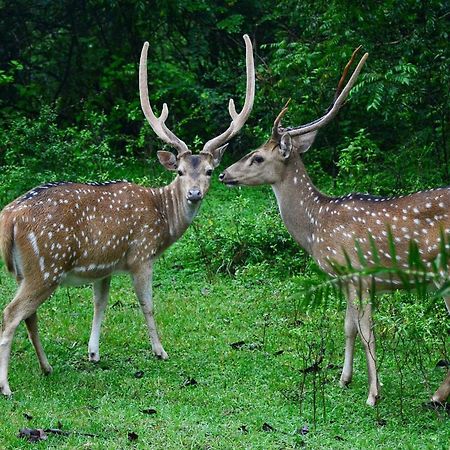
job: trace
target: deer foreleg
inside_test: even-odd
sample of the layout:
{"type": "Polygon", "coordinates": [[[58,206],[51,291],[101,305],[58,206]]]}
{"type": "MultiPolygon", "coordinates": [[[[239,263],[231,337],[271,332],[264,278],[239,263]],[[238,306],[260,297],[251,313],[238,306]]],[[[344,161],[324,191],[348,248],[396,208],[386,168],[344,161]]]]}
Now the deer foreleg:
{"type": "Polygon", "coordinates": [[[93,290],[94,312],[91,333],[88,346],[88,350],[89,360],[93,362],[97,362],[100,360],[99,345],[101,326],[108,300],[111,277],[109,277],[95,281],[93,284],[93,290]]]}
{"type": "Polygon", "coordinates": [[[357,319],[358,332],[365,350],[368,376],[369,392],[367,402],[368,406],[374,406],[379,398],[379,385],[376,365],[375,342],[375,338],[373,330],[371,307],[371,303],[366,303],[357,309],[357,319]]]}
{"type": "Polygon", "coordinates": [[[161,344],[153,314],[152,287],[151,285],[152,281],[152,266],[150,265],[139,270],[133,274],[133,284],[143,313],[145,317],[151,342],[153,353],[158,357],[162,359],[168,359],[168,356],[161,344]]]}
{"type": "Polygon", "coordinates": [[[344,329],[345,333],[345,354],[344,365],[341,376],[340,381],[340,386],[345,387],[352,381],[353,367],[354,349],[356,336],[358,332],[358,328],[355,319],[355,314],[354,307],[348,303],[346,312],[344,329]]]}
{"type": "Polygon", "coordinates": [[[356,334],[358,333],[361,339],[365,351],[368,375],[369,392],[367,401],[367,405],[374,406],[379,398],[379,385],[376,365],[375,342],[372,320],[371,305],[364,297],[368,297],[366,293],[362,296],[358,294],[356,288],[350,287],[347,292],[347,308],[345,322],[345,327],[346,341],[344,365],[340,381],[341,386],[346,386],[352,379],[354,347],[356,334]]]}

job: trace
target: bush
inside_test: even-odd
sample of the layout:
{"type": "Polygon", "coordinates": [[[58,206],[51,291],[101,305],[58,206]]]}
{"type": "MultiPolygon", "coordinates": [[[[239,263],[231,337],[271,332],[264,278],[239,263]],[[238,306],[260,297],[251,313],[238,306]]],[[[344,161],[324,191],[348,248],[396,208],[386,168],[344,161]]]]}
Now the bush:
{"type": "Polygon", "coordinates": [[[82,129],[75,127],[61,128],[57,122],[57,115],[53,107],[44,106],[37,118],[33,119],[22,117],[17,117],[9,122],[7,126],[0,129],[0,140],[3,148],[2,169],[0,189],[0,201],[2,205],[28,190],[39,184],[54,181],[104,181],[125,172],[125,158],[114,155],[109,144],[110,136],[106,135],[103,130],[105,115],[91,114],[89,127],[82,129]]]}

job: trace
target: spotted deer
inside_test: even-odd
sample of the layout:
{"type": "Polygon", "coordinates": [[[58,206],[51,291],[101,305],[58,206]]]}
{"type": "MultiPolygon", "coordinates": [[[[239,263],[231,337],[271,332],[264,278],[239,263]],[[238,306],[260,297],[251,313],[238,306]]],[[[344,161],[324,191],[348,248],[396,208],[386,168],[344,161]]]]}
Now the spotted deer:
{"type": "Polygon", "coordinates": [[[20,322],[24,320],[42,370],[46,374],[52,371],[40,341],[37,324],[37,308],[61,285],[93,284],[94,298],[94,314],[88,348],[89,360],[99,361],[99,343],[100,329],[107,302],[111,277],[116,272],[130,273],[141,308],[146,320],[153,353],[163,359],[169,358],[159,339],[153,313],[151,282],[153,264],[162,252],[181,237],[197,213],[202,199],[209,189],[213,169],[218,165],[228,141],[240,131],[249,116],[253,105],[255,90],[255,75],[252,45],[249,37],[245,34],[247,83],[244,106],[238,115],[232,99],[229,104],[231,123],[225,131],[205,144],[200,154],[194,155],[188,148],[165,124],[168,114],[167,104],[163,105],[161,116],[156,118],[149,101],[147,82],[147,61],[148,43],[144,44],[140,58],[139,81],[141,107],[152,129],[161,140],[176,149],[177,155],[167,151],[159,151],[157,155],[160,162],[166,169],[177,172],[177,176],[169,185],[158,188],[148,188],[124,181],[104,183],[51,183],[35,188],[5,207],[0,216],[0,249],[7,268],[15,277],[19,285],[15,297],[5,308],[0,343],[0,390],[5,395],[11,394],[7,376],[13,335],[20,322]]]}
{"type": "MultiPolygon", "coordinates": [[[[356,50],[345,69],[338,86],[334,101],[323,116],[309,123],[297,127],[283,128],[280,121],[287,110],[287,104],[276,118],[270,140],[226,169],[218,178],[229,186],[270,184],[276,197],[282,219],[290,234],[314,259],[321,269],[332,277],[338,277],[339,267],[347,266],[349,261],[355,269],[361,269],[364,261],[370,268],[378,264],[392,268],[396,263],[399,268],[408,269],[408,253],[412,242],[416,244],[422,261],[429,267],[439,256],[442,243],[449,249],[450,227],[450,187],[440,188],[398,197],[379,197],[362,194],[351,194],[341,197],[331,197],[323,194],[314,186],[301,159],[301,154],[307,151],[313,143],[318,130],[333,119],[343,104],[368,56],[364,55],[344,88],[348,70],[355,56],[356,50]],[[395,243],[395,263],[390,246],[395,243]],[[440,242],[443,235],[446,242],[440,242]]],[[[345,321],[345,359],[340,384],[346,387],[352,379],[354,347],[356,335],[360,335],[365,351],[368,371],[369,391],[367,404],[374,405],[379,397],[379,385],[376,366],[375,348],[370,299],[373,293],[401,288],[401,280],[397,277],[378,275],[363,279],[355,277],[345,282],[343,291],[347,298],[347,307],[345,321]]],[[[450,373],[431,399],[436,402],[444,402],[450,393],[450,373]]],[[[445,296],[446,307],[450,311],[450,296],[445,296]]],[[[442,282],[448,278],[448,269],[444,269],[442,282]]]]}

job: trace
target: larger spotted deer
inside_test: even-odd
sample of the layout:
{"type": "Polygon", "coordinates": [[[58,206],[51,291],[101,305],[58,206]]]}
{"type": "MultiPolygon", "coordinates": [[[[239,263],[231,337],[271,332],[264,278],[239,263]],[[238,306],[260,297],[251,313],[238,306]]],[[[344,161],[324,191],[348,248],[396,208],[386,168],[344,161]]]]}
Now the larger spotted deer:
{"type": "Polygon", "coordinates": [[[149,100],[147,82],[147,59],[148,43],[144,44],[140,58],[139,81],[141,105],[149,124],[160,139],[177,150],[177,155],[167,151],[159,151],[157,155],[160,162],[166,169],[177,172],[177,176],[169,185],[158,188],[148,188],[127,182],[93,183],[52,183],[35,188],[5,207],[0,216],[0,249],[7,268],[15,277],[19,285],[15,297],[5,308],[0,343],[0,391],[7,396],[11,394],[7,376],[12,339],[18,324],[24,320],[43,373],[50,373],[52,369],[43,350],[38,333],[36,309],[60,286],[93,283],[94,297],[94,314],[88,348],[90,361],[99,361],[99,338],[101,324],[107,302],[111,276],[117,272],[127,272],[131,275],[135,291],[147,323],[152,349],[156,356],[164,359],[168,357],[159,339],[153,314],[151,283],[153,263],[164,250],[181,237],[196,215],[202,200],[209,188],[213,170],[219,163],[227,142],[240,131],[249,116],[253,105],[255,90],[255,75],[252,46],[249,37],[245,34],[247,80],[245,101],[241,113],[237,113],[232,99],[229,105],[231,123],[225,131],[205,144],[200,154],[194,155],[188,148],[165,124],[169,110],[165,103],[159,118],[153,113],[149,100]]]}
{"type": "MultiPolygon", "coordinates": [[[[346,67],[339,83],[335,98],[325,115],[312,122],[297,127],[285,128],[281,126],[281,119],[286,112],[287,105],[275,119],[270,140],[226,169],[219,177],[222,182],[230,186],[270,184],[275,194],[282,219],[292,237],[311,255],[323,271],[336,278],[339,274],[339,267],[351,265],[356,269],[361,269],[366,263],[369,268],[378,265],[408,269],[408,254],[412,243],[416,244],[421,259],[426,267],[431,267],[433,261],[439,260],[443,248],[449,251],[450,227],[450,187],[440,188],[395,198],[388,198],[359,194],[350,194],[343,197],[331,197],[323,194],[313,185],[302,161],[301,154],[307,151],[313,143],[318,130],[333,119],[344,102],[368,56],[364,54],[346,85],[342,88],[349,68],[355,56],[356,50],[346,67]],[[395,252],[391,251],[394,242],[395,252]]],[[[392,290],[403,287],[399,277],[377,275],[364,278],[348,278],[343,290],[347,298],[347,306],[345,322],[345,360],[340,382],[342,386],[348,385],[352,378],[355,339],[358,333],[365,349],[369,383],[368,404],[374,406],[379,396],[379,385],[376,366],[375,346],[370,299],[373,293],[392,290]]],[[[450,393],[450,371],[445,380],[432,397],[433,402],[444,402],[450,393]]],[[[449,273],[444,262],[441,268],[442,284],[447,280],[449,273]]],[[[450,313],[450,296],[445,296],[446,307],[450,313]]]]}

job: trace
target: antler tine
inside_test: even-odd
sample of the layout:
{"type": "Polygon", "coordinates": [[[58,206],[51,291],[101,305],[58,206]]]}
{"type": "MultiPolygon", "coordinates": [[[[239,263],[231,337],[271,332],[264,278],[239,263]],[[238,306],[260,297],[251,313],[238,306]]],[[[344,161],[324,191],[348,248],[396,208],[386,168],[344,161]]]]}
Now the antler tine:
{"type": "Polygon", "coordinates": [[[237,113],[233,99],[230,99],[228,107],[229,113],[232,119],[228,129],[218,136],[206,142],[201,153],[210,153],[212,149],[217,148],[224,144],[237,134],[246,122],[252,109],[255,95],[255,73],[252,44],[249,37],[246,33],[243,37],[246,45],[246,72],[247,76],[246,93],[244,105],[240,113],[237,113]]]}
{"type": "Polygon", "coordinates": [[[367,59],[369,54],[365,52],[349,80],[329,109],[324,116],[309,123],[308,124],[293,128],[287,131],[292,136],[304,134],[318,129],[329,123],[336,115],[346,99],[367,59]]]}
{"type": "Polygon", "coordinates": [[[275,139],[280,138],[281,138],[282,133],[280,132],[279,128],[281,128],[281,121],[288,109],[288,106],[291,100],[291,98],[290,97],[276,118],[273,125],[272,131],[272,135],[275,139]]]}
{"type": "Polygon", "coordinates": [[[166,103],[164,103],[160,117],[156,117],[153,111],[149,100],[147,76],[147,56],[149,43],[145,42],[142,49],[139,68],[139,87],[141,107],[147,120],[155,133],[159,138],[176,149],[178,153],[178,156],[190,151],[185,143],[181,140],[164,124],[168,116],[168,107],[166,103]]]}
{"type": "Polygon", "coordinates": [[[332,109],[331,108],[341,92],[342,92],[343,86],[344,83],[348,73],[348,71],[351,65],[352,65],[356,55],[362,47],[362,45],[360,45],[354,50],[350,59],[346,65],[343,72],[338,84],[333,102],[328,109],[332,109]]]}

